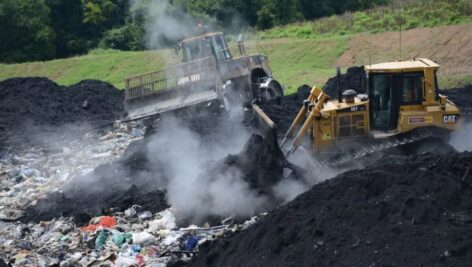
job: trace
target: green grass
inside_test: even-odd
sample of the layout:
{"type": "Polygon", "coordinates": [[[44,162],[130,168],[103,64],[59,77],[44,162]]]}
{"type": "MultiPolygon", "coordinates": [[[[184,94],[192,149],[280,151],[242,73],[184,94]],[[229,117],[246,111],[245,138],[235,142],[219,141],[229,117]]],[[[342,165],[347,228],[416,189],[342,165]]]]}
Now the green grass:
{"type": "Polygon", "coordinates": [[[414,0],[412,1],[397,1],[387,6],[379,7],[364,11],[352,12],[347,12],[342,15],[335,15],[308,22],[296,23],[280,27],[276,27],[259,33],[259,37],[263,39],[284,38],[316,38],[330,36],[340,36],[365,32],[373,33],[399,30],[400,26],[404,29],[409,29],[421,27],[434,27],[444,25],[449,25],[472,22],[472,1],[468,0],[443,1],[427,0],[414,0]]]}
{"type": "Polygon", "coordinates": [[[462,87],[469,84],[472,84],[472,74],[459,74],[444,76],[446,75],[441,75],[441,73],[439,73],[438,81],[440,89],[441,88],[449,88],[462,87]]]}
{"type": "Polygon", "coordinates": [[[112,50],[95,50],[87,55],[44,62],[39,62],[15,64],[0,64],[0,80],[13,77],[45,76],[62,85],[68,85],[76,83],[84,79],[99,79],[110,83],[119,88],[124,88],[124,78],[128,76],[156,70],[163,67],[168,57],[166,52],[160,51],[128,52],[112,50]]]}

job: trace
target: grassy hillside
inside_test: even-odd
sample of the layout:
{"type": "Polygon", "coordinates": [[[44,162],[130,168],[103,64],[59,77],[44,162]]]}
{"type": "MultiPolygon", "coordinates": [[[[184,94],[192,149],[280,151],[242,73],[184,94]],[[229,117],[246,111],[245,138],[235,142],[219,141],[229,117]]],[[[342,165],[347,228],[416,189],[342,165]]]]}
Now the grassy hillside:
{"type": "Polygon", "coordinates": [[[133,52],[110,50],[95,50],[87,55],[44,62],[39,62],[15,64],[0,64],[0,80],[12,77],[45,76],[63,85],[69,85],[80,81],[84,79],[99,79],[111,83],[119,88],[124,88],[123,78],[128,76],[146,72],[153,71],[164,66],[169,53],[168,51],[155,51],[133,52]]]}
{"type": "MultiPolygon", "coordinates": [[[[399,35],[398,29],[400,20],[404,29],[414,28],[410,30],[404,30],[402,39],[403,51],[401,58],[429,57],[442,65],[440,83],[441,87],[449,87],[472,82],[472,61],[466,59],[472,58],[472,4],[471,0],[447,1],[399,1],[412,2],[408,6],[396,7],[381,7],[362,12],[349,13],[300,24],[294,24],[257,33],[256,41],[248,41],[248,51],[264,53],[269,56],[274,76],[285,85],[289,94],[302,84],[322,84],[333,75],[335,66],[345,67],[356,65],[395,60],[400,58],[398,51],[399,35]],[[455,26],[437,26],[455,24],[455,26]]],[[[60,84],[69,85],[84,79],[100,79],[111,83],[119,88],[124,88],[124,77],[156,70],[165,66],[172,58],[170,50],[159,50],[140,52],[126,52],[111,50],[95,50],[87,55],[58,60],[8,65],[0,63],[0,80],[12,77],[39,76],[46,76],[60,84]]]]}
{"type": "Polygon", "coordinates": [[[360,33],[374,33],[390,31],[398,31],[400,28],[405,30],[422,27],[435,27],[445,25],[451,25],[472,22],[472,1],[468,0],[448,1],[424,0],[397,0],[387,6],[383,6],[363,11],[351,12],[347,12],[340,16],[336,15],[309,22],[296,23],[282,27],[275,27],[271,29],[260,33],[259,36],[264,39],[283,38],[317,38],[336,35],[350,35],[360,33]]]}

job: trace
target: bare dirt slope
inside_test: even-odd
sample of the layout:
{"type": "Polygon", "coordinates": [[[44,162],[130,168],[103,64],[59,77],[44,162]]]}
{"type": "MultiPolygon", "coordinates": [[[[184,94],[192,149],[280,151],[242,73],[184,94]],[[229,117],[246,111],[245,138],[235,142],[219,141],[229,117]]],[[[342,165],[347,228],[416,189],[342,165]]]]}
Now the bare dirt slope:
{"type": "MultiPolygon", "coordinates": [[[[432,28],[422,28],[414,29],[402,32],[402,54],[401,58],[426,57],[438,62],[441,66],[440,75],[449,77],[451,79],[461,79],[472,72],[472,38],[472,24],[464,24],[460,25],[446,26],[432,28]]],[[[352,37],[349,41],[349,48],[339,59],[337,63],[342,66],[364,65],[369,63],[369,57],[372,63],[395,60],[400,58],[399,32],[386,32],[375,34],[360,34],[352,37]]]]}

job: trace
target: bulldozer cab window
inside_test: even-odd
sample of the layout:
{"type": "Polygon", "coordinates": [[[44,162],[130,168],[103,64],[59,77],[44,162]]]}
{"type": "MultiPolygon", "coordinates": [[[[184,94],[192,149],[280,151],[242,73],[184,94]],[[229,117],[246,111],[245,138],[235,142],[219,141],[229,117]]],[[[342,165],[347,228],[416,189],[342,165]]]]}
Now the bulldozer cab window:
{"type": "Polygon", "coordinates": [[[216,56],[218,60],[222,60],[231,59],[231,55],[228,48],[226,41],[222,35],[217,35],[212,38],[216,56]]]}
{"type": "Polygon", "coordinates": [[[372,111],[371,115],[372,125],[373,128],[376,129],[388,130],[394,128],[395,124],[395,118],[393,115],[395,110],[395,105],[394,78],[393,74],[372,74],[370,80],[371,109],[372,111]]]}
{"type": "Polygon", "coordinates": [[[423,73],[416,73],[414,74],[403,74],[402,77],[402,104],[415,104],[423,102],[423,73]]]}
{"type": "Polygon", "coordinates": [[[209,38],[204,38],[206,39],[201,39],[192,41],[190,42],[186,42],[184,45],[184,61],[186,62],[204,58],[212,55],[211,44],[211,42],[209,38]]]}

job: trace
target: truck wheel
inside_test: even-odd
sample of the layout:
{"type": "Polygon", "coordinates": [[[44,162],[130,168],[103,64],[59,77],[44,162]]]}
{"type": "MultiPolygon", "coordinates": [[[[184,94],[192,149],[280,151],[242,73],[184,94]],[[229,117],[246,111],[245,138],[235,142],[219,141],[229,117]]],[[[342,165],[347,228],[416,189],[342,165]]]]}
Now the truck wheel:
{"type": "Polygon", "coordinates": [[[243,104],[242,97],[238,91],[236,89],[233,83],[228,83],[224,88],[222,100],[223,104],[224,107],[226,112],[234,112],[232,111],[239,109],[243,110],[242,109],[243,104]]]}
{"type": "Polygon", "coordinates": [[[273,81],[271,82],[270,82],[266,88],[261,89],[261,94],[260,94],[263,101],[268,101],[276,99],[280,99],[283,95],[283,91],[282,88],[278,82],[273,81]]]}

